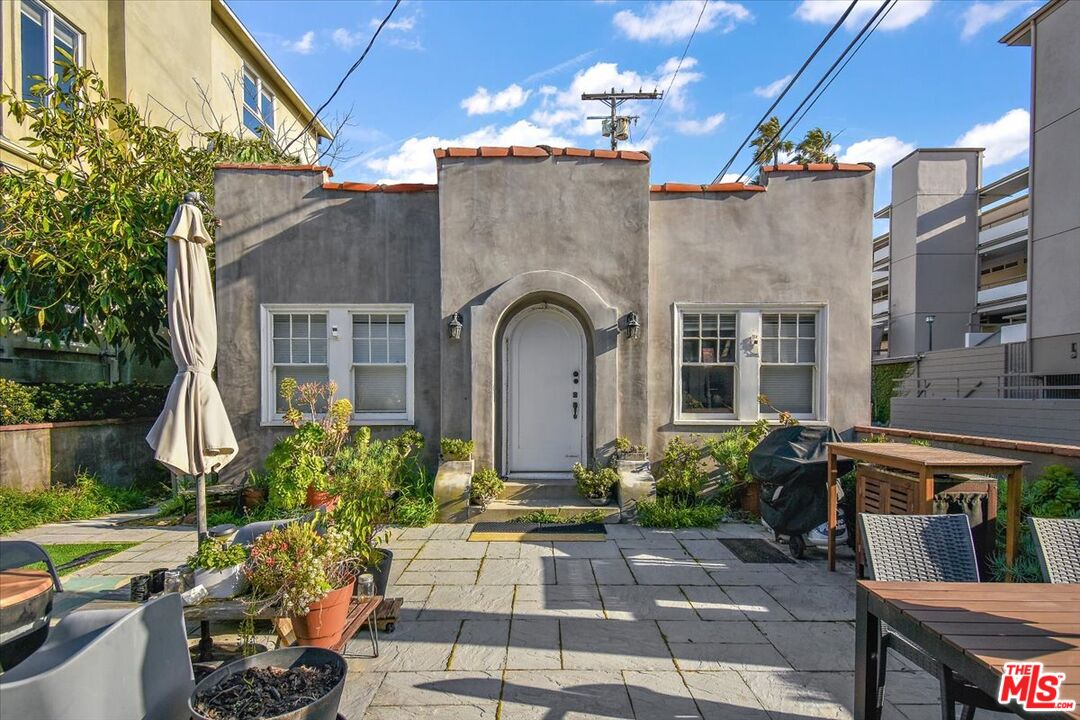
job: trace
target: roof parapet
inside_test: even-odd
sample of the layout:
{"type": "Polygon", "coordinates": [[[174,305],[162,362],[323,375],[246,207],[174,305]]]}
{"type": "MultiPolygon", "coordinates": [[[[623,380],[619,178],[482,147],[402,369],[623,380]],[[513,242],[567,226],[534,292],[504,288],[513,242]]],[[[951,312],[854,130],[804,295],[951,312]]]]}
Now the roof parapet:
{"type": "Polygon", "coordinates": [[[486,158],[523,158],[574,157],[602,159],[615,159],[640,162],[649,162],[651,158],[648,152],[642,151],[566,148],[559,148],[543,145],[536,146],[519,146],[497,147],[492,146],[435,148],[434,153],[436,159],[481,157],[486,158]]]}

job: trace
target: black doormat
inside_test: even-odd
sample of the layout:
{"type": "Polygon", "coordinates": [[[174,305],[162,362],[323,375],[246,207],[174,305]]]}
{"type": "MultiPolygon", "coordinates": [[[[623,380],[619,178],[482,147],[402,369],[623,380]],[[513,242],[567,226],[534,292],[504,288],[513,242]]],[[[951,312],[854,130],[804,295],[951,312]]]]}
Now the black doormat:
{"type": "Polygon", "coordinates": [[[506,540],[510,541],[526,539],[553,540],[568,540],[601,541],[607,538],[604,523],[528,523],[509,521],[511,522],[480,522],[475,524],[469,537],[473,541],[506,540]]]}
{"type": "Polygon", "coordinates": [[[750,564],[794,564],[793,560],[767,541],[762,539],[728,539],[720,539],[720,543],[733,552],[740,561],[750,564]]]}

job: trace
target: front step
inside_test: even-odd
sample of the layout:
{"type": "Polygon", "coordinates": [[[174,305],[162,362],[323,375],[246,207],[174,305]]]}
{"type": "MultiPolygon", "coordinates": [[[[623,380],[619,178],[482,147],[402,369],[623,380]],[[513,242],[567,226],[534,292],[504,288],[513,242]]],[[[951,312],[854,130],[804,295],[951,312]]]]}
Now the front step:
{"type": "Polygon", "coordinates": [[[619,522],[619,507],[613,502],[607,506],[597,507],[592,505],[578,494],[573,480],[543,480],[541,481],[505,481],[503,490],[498,499],[491,502],[484,511],[470,516],[471,522],[506,522],[542,510],[568,518],[599,510],[606,515],[605,522],[619,522]]]}

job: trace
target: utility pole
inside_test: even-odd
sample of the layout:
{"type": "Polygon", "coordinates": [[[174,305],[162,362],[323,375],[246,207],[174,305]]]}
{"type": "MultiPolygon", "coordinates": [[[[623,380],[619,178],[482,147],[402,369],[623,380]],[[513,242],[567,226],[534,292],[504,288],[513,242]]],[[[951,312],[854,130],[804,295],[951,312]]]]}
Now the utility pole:
{"type": "Polygon", "coordinates": [[[663,96],[663,92],[621,92],[611,87],[610,91],[599,93],[582,93],[582,100],[590,100],[602,102],[608,106],[610,111],[609,116],[588,116],[587,119],[599,119],[604,121],[603,136],[610,136],[612,150],[616,150],[618,141],[627,139],[629,135],[629,126],[632,121],[635,125],[640,116],[633,115],[618,115],[617,110],[623,103],[629,100],[660,100],[663,96]]]}

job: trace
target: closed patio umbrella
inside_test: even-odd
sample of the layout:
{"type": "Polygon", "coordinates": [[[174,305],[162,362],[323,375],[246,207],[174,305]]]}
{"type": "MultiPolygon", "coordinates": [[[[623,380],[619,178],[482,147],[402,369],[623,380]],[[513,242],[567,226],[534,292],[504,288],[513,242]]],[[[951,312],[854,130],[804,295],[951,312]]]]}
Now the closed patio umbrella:
{"type": "Polygon", "coordinates": [[[166,235],[167,241],[168,314],[172,354],[178,370],[168,394],[164,408],[146,438],[154,453],[154,457],[176,474],[196,476],[196,511],[200,541],[207,536],[207,517],[205,491],[206,475],[219,470],[235,457],[238,446],[212,374],[216,359],[217,329],[214,295],[205,246],[212,242],[204,224],[202,213],[196,205],[198,193],[188,193],[176,211],[166,235]]]}

